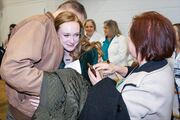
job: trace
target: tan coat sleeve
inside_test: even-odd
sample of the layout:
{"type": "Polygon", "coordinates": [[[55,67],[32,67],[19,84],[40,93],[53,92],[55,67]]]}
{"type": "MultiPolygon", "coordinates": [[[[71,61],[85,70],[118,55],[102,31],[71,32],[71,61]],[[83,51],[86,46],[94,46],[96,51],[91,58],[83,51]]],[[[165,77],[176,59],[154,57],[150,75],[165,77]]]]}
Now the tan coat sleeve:
{"type": "Polygon", "coordinates": [[[43,46],[45,39],[45,29],[43,25],[37,21],[33,21],[28,23],[27,23],[22,27],[13,35],[8,44],[7,49],[2,62],[1,69],[1,75],[4,80],[11,86],[15,89],[20,92],[24,92],[28,94],[37,95],[39,95],[40,89],[41,84],[43,76],[43,71],[35,67],[38,62],[41,61],[41,57],[43,48],[43,46]]]}

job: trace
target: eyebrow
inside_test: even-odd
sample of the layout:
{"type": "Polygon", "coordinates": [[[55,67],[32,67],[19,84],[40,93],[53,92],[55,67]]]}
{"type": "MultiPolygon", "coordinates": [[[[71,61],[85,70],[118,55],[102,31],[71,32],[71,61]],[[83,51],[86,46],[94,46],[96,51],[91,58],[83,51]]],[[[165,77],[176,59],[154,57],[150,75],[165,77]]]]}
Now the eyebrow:
{"type": "MultiPolygon", "coordinates": [[[[70,34],[72,33],[60,31],[62,34],[70,34]]],[[[80,34],[80,30],[79,32],[75,32],[74,34],[80,34]]]]}

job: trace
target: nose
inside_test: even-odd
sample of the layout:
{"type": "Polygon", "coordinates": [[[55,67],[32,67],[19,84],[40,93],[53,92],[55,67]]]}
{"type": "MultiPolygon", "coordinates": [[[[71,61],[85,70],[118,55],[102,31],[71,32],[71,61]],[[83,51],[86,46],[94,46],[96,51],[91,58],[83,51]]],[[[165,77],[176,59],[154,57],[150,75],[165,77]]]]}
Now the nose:
{"type": "Polygon", "coordinates": [[[70,41],[71,44],[77,44],[75,43],[79,42],[79,37],[75,35],[73,36],[71,36],[70,41]]]}
{"type": "Polygon", "coordinates": [[[74,42],[74,37],[72,35],[69,40],[69,43],[73,44],[74,42]]]}

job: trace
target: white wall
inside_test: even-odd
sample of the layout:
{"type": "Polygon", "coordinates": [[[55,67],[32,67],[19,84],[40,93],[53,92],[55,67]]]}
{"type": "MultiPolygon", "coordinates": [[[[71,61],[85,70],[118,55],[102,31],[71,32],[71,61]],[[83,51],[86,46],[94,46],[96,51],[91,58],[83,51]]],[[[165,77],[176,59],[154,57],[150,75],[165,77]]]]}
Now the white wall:
{"type": "MultiPolygon", "coordinates": [[[[129,25],[131,22],[133,16],[142,12],[150,10],[154,10],[161,13],[169,18],[173,23],[178,22],[180,22],[180,0],[78,0],[85,6],[88,16],[88,18],[92,18],[96,21],[98,33],[99,31],[102,35],[103,33],[103,22],[108,19],[113,19],[117,21],[119,25],[119,27],[123,34],[127,36],[129,27],[129,25]]],[[[4,41],[7,37],[8,32],[8,28],[11,23],[17,23],[21,21],[23,19],[29,16],[36,14],[40,14],[49,11],[55,11],[55,10],[59,4],[63,2],[65,0],[0,0],[0,3],[3,2],[3,5],[0,10],[0,41],[4,41]]]]}
{"type": "Polygon", "coordinates": [[[81,0],[81,1],[84,5],[86,8],[88,16],[88,18],[92,18],[96,21],[97,27],[97,31],[103,34],[103,23],[104,21],[109,19],[113,19],[117,21],[119,25],[119,27],[123,34],[127,36],[129,27],[133,16],[142,12],[151,10],[159,12],[169,18],[173,23],[178,22],[180,22],[180,0],[81,0]]]}
{"type": "Polygon", "coordinates": [[[62,3],[63,0],[3,0],[3,4],[2,9],[0,12],[2,15],[0,17],[0,43],[6,39],[9,31],[9,25],[13,23],[17,23],[26,18],[33,15],[37,14],[41,14],[45,12],[50,11],[52,12],[56,10],[57,6],[61,3],[62,3]]]}

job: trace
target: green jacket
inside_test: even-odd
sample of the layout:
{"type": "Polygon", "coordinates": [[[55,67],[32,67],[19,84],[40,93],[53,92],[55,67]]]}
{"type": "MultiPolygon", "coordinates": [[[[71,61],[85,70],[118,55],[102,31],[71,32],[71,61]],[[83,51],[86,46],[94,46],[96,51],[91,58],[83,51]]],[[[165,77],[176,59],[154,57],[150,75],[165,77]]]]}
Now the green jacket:
{"type": "Polygon", "coordinates": [[[89,80],[87,81],[91,84],[88,74],[88,70],[89,66],[87,65],[88,63],[92,65],[99,63],[98,62],[98,53],[96,48],[94,48],[90,50],[85,52],[81,55],[79,59],[81,67],[82,75],[86,80],[89,80]]]}
{"type": "Polygon", "coordinates": [[[89,85],[87,81],[83,79],[82,75],[81,75],[74,70],[72,69],[60,69],[54,72],[45,72],[42,84],[40,96],[40,102],[39,106],[35,112],[32,119],[35,120],[77,120],[86,100],[89,85]]]}

